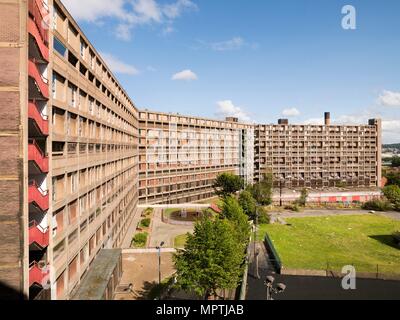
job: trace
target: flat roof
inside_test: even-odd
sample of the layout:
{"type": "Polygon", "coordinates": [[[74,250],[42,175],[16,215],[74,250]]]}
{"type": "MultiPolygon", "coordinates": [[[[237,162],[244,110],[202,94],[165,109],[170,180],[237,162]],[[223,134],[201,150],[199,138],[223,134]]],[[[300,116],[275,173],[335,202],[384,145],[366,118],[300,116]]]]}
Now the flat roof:
{"type": "Polygon", "coordinates": [[[75,295],[74,294],[73,300],[101,300],[105,292],[110,279],[121,257],[122,251],[121,249],[103,249],[95,259],[90,268],[87,274],[81,283],[75,295]]]}

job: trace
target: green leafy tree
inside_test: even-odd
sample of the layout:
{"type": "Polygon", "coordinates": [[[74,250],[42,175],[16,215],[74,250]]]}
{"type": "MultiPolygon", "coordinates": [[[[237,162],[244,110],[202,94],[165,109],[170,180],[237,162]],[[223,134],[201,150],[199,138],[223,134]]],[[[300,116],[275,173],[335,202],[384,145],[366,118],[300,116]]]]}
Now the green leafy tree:
{"type": "Polygon", "coordinates": [[[302,189],[300,197],[297,203],[297,204],[301,206],[305,206],[306,205],[309,194],[308,190],[304,188],[305,189],[302,189]]]}
{"type": "Polygon", "coordinates": [[[238,176],[235,175],[230,173],[224,173],[222,174],[221,174],[217,177],[213,186],[216,194],[221,197],[224,198],[234,194],[243,188],[244,184],[244,183],[243,179],[238,176]]]}
{"type": "Polygon", "coordinates": [[[387,184],[390,185],[395,185],[400,186],[400,172],[389,172],[391,173],[386,173],[385,176],[388,180],[387,184]]]}
{"type": "Polygon", "coordinates": [[[396,210],[400,210],[400,187],[396,185],[390,185],[392,186],[388,186],[383,189],[383,192],[385,196],[393,205],[396,210]]]}
{"type": "Polygon", "coordinates": [[[249,191],[245,190],[240,194],[239,199],[239,203],[242,208],[244,212],[250,219],[254,220],[256,215],[256,210],[257,204],[251,193],[249,191]]]}
{"type": "Polygon", "coordinates": [[[400,167],[400,157],[396,156],[395,155],[392,159],[392,167],[400,167]]]}
{"type": "Polygon", "coordinates": [[[193,292],[207,299],[211,296],[216,297],[218,289],[235,289],[239,283],[243,270],[241,267],[245,258],[245,253],[237,239],[233,224],[226,219],[203,219],[195,225],[194,235],[188,235],[187,243],[184,250],[179,251],[174,257],[177,279],[177,286],[184,290],[193,292]]]}
{"type": "Polygon", "coordinates": [[[256,202],[264,206],[269,205],[272,203],[273,184],[273,179],[271,174],[267,174],[269,175],[265,175],[263,179],[259,182],[247,187],[247,191],[249,191],[252,195],[256,202]]]}
{"type": "Polygon", "coordinates": [[[229,220],[232,224],[234,228],[236,234],[236,238],[239,244],[243,245],[243,250],[247,245],[249,241],[250,233],[251,228],[248,220],[248,216],[244,212],[238,201],[233,197],[231,196],[224,199],[224,202],[222,212],[222,216],[229,220]]]}

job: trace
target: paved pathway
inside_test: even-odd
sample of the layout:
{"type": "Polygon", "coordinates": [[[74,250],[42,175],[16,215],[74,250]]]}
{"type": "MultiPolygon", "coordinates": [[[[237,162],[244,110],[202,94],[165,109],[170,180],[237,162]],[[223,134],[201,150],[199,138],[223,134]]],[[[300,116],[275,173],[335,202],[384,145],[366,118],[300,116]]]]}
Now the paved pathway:
{"type": "Polygon", "coordinates": [[[382,213],[377,213],[380,214],[395,220],[399,220],[400,222],[400,212],[386,212],[382,213]]]}
{"type": "Polygon", "coordinates": [[[172,225],[162,222],[161,215],[162,209],[156,208],[154,214],[149,247],[157,247],[161,242],[165,243],[164,247],[170,248],[174,248],[174,240],[177,236],[188,233],[193,231],[193,227],[177,225],[172,225]]]}

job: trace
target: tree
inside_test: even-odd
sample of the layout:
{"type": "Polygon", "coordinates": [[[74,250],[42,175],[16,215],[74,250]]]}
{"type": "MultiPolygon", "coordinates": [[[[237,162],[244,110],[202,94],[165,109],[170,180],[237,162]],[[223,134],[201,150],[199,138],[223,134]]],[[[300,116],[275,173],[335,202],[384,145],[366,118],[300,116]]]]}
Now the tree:
{"type": "Polygon", "coordinates": [[[398,156],[394,156],[392,159],[392,167],[400,167],[400,157],[398,156]]]}
{"type": "Polygon", "coordinates": [[[252,195],[249,191],[245,190],[240,194],[239,199],[239,203],[242,208],[244,212],[250,219],[255,220],[257,203],[256,202],[252,195]]]}
{"type": "Polygon", "coordinates": [[[383,190],[383,192],[385,196],[393,205],[396,210],[400,210],[400,187],[396,185],[392,185],[385,187],[383,190]]]}
{"type": "Polygon", "coordinates": [[[298,201],[297,200],[298,205],[303,206],[305,206],[306,205],[309,194],[308,190],[304,188],[303,190],[302,188],[301,195],[298,201]]]}
{"type": "Polygon", "coordinates": [[[265,205],[263,206],[269,205],[272,203],[273,181],[272,174],[267,174],[269,175],[265,175],[263,179],[259,182],[251,186],[248,186],[247,191],[249,191],[258,204],[265,205]]]}
{"type": "Polygon", "coordinates": [[[236,234],[236,238],[239,244],[240,244],[245,248],[249,242],[250,232],[250,225],[248,220],[248,216],[244,212],[238,201],[234,197],[230,196],[226,198],[225,197],[222,212],[222,216],[230,221],[233,225],[236,234]]]}
{"type": "Polygon", "coordinates": [[[244,183],[243,179],[238,176],[235,175],[230,173],[224,173],[222,174],[221,174],[217,177],[213,186],[216,194],[221,197],[224,198],[234,194],[243,188],[244,184],[244,183]]]}
{"type": "Polygon", "coordinates": [[[207,299],[211,296],[216,297],[218,289],[235,289],[239,283],[243,270],[241,267],[245,258],[245,252],[237,241],[236,234],[233,224],[226,219],[219,219],[213,220],[204,218],[195,225],[194,235],[188,235],[188,239],[184,250],[179,251],[174,256],[177,278],[177,286],[186,291],[193,291],[197,294],[207,299]]]}
{"type": "Polygon", "coordinates": [[[390,172],[385,175],[388,180],[387,184],[390,185],[395,185],[400,186],[400,172],[390,172]]]}

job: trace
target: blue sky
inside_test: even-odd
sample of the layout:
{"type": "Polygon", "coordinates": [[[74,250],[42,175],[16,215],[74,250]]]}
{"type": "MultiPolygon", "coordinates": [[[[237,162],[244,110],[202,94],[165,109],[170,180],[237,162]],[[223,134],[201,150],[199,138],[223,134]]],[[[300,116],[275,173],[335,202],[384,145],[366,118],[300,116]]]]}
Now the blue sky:
{"type": "Polygon", "coordinates": [[[234,114],[244,120],[262,123],[275,123],[278,118],[289,118],[292,123],[317,123],[322,121],[323,111],[331,111],[334,121],[340,123],[365,123],[369,118],[382,117],[384,124],[384,139],[386,143],[400,142],[400,12],[400,1],[394,0],[217,0],[63,0],[93,44],[103,56],[138,108],[216,118],[234,114]],[[356,10],[357,30],[342,29],[343,5],[352,5],[356,10]]]}

